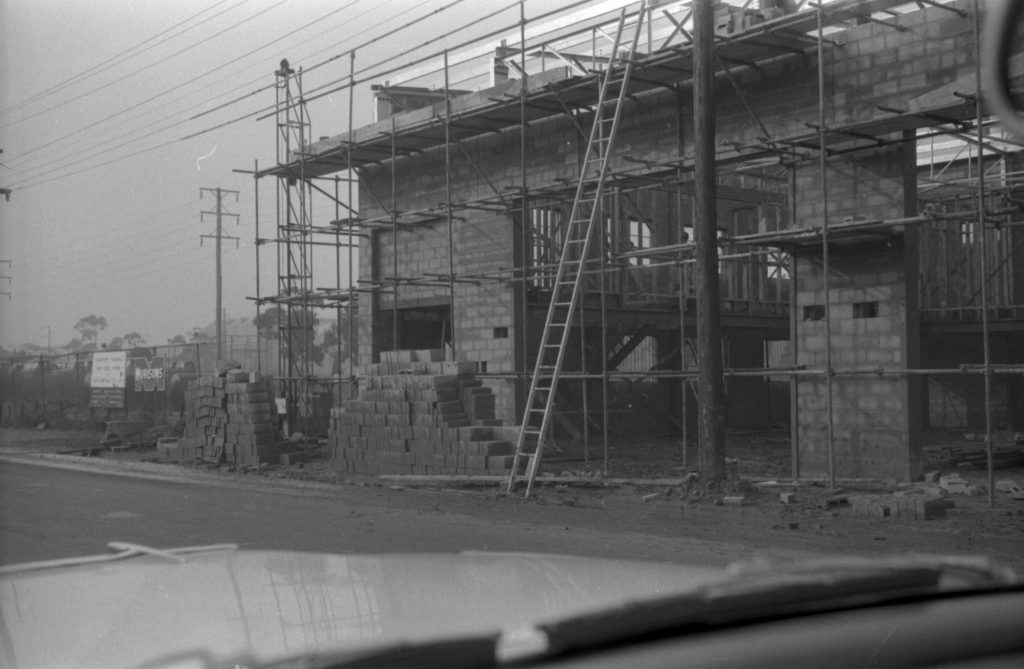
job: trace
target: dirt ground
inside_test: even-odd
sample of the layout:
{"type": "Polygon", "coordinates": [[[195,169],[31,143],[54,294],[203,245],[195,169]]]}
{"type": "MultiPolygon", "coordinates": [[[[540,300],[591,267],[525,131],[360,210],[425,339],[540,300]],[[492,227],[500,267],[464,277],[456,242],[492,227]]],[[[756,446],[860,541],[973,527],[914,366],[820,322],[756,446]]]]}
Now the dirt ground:
{"type": "MultiPolygon", "coordinates": [[[[543,522],[570,524],[579,519],[578,510],[598,511],[597,522],[655,535],[742,542],[758,555],[927,553],[985,555],[1024,574],[1024,500],[996,490],[990,504],[985,467],[969,462],[956,465],[949,461],[949,451],[969,454],[982,448],[977,435],[954,433],[930,435],[925,460],[930,480],[910,483],[874,480],[840,481],[833,491],[825,481],[791,481],[789,438],[787,432],[729,433],[727,440],[728,481],[722,488],[708,491],[692,473],[694,456],[684,465],[679,440],[668,438],[609,444],[607,478],[600,475],[605,459],[602,445],[562,444],[551,452],[530,501],[504,493],[504,485],[497,481],[473,483],[399,478],[360,478],[338,475],[323,458],[292,466],[273,465],[239,470],[229,466],[165,464],[169,467],[233,477],[264,477],[339,485],[374,486],[386,491],[425,486],[455,491],[466,500],[465,512],[476,514],[507,514],[509,505],[534,505],[545,509],[543,522]],[[899,498],[939,499],[940,517],[929,519],[895,517],[899,498]],[[887,518],[880,509],[892,510],[887,518]]],[[[71,459],[99,446],[102,434],[94,431],[1,429],[0,455],[62,454],[71,459]]],[[[159,462],[155,448],[98,451],[98,458],[126,462],[159,462]]],[[[1011,481],[1024,487],[1024,468],[1021,458],[1009,458],[1011,466],[996,469],[993,481],[1011,481]]]]}

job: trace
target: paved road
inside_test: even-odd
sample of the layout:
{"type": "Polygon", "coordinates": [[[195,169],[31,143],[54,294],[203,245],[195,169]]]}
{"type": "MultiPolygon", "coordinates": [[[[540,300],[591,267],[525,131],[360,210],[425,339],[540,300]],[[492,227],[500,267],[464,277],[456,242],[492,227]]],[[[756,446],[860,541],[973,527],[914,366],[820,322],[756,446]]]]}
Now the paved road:
{"type": "Polygon", "coordinates": [[[633,532],[628,527],[608,525],[598,510],[554,508],[489,499],[484,495],[344,487],[334,490],[301,490],[272,487],[258,479],[239,485],[187,480],[151,480],[5,461],[0,462],[0,564],[105,552],[107,541],[130,541],[158,547],[234,542],[245,548],[361,553],[482,550],[548,552],[720,565],[751,555],[750,548],[719,542],[633,532]]]}

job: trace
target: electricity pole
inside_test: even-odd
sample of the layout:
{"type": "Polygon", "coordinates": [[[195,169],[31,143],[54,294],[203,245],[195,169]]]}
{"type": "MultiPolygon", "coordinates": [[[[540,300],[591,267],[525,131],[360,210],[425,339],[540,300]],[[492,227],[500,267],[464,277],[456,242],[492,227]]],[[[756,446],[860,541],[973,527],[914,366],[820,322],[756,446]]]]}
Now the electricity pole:
{"type": "MultiPolygon", "coordinates": [[[[12,190],[8,188],[0,188],[0,195],[2,195],[5,201],[9,201],[12,190]]],[[[3,149],[0,149],[0,154],[4,153],[3,149]]]]}
{"type": "Polygon", "coordinates": [[[206,215],[216,216],[216,232],[211,235],[201,235],[200,240],[207,238],[215,239],[216,271],[216,328],[217,362],[221,361],[223,357],[223,322],[222,299],[222,239],[235,239],[237,249],[239,238],[225,235],[222,226],[223,217],[227,216],[234,217],[236,225],[238,224],[238,214],[226,212],[223,208],[223,195],[228,194],[234,194],[237,203],[239,191],[221,189],[222,188],[201,188],[201,197],[208,192],[214,194],[216,198],[216,211],[201,211],[201,218],[206,215]]]}
{"type": "MultiPolygon", "coordinates": [[[[6,279],[9,287],[12,283],[12,277],[8,275],[0,275],[0,279],[6,279]]],[[[0,260],[0,264],[6,263],[9,271],[12,267],[12,262],[9,260],[0,260]]],[[[10,291],[0,291],[0,295],[7,295],[10,302],[12,294],[10,291]]]]}

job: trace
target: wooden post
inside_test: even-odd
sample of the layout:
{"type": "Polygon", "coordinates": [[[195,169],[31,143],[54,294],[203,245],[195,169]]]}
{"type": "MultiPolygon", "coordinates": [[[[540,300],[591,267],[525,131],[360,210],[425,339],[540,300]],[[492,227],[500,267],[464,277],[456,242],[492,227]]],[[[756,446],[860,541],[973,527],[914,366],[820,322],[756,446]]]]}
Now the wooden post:
{"type": "Polygon", "coordinates": [[[712,0],[698,0],[694,4],[694,113],[695,219],[694,223],[695,251],[696,324],[699,386],[700,471],[704,481],[714,483],[725,479],[724,391],[718,266],[715,149],[714,33],[712,0]]]}

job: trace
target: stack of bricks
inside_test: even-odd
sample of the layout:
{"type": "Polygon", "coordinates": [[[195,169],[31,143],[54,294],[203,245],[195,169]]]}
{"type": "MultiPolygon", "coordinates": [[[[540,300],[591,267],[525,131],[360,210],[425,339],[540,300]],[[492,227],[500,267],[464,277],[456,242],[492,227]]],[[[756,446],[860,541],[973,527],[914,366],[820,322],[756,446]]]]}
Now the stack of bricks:
{"type": "Polygon", "coordinates": [[[252,382],[248,371],[230,370],[223,376],[204,376],[191,381],[187,389],[184,422],[184,439],[179,441],[182,460],[202,459],[208,462],[254,465],[267,462],[277,463],[279,456],[276,438],[275,412],[269,389],[260,381],[252,382]]]}
{"type": "Polygon", "coordinates": [[[278,462],[279,454],[277,443],[276,408],[272,400],[272,393],[264,382],[251,382],[249,372],[228,372],[226,387],[226,402],[227,422],[225,434],[227,442],[226,455],[229,462],[248,465],[257,465],[261,463],[278,462]]]}
{"type": "Polygon", "coordinates": [[[332,409],[329,438],[336,468],[341,472],[359,474],[452,475],[508,475],[513,459],[515,428],[503,427],[494,417],[494,396],[475,376],[476,363],[443,361],[441,351],[396,351],[382,356],[382,362],[363,367],[359,399],[344,401],[341,407],[332,409]]]}
{"type": "Polygon", "coordinates": [[[201,376],[189,382],[185,395],[184,430],[184,438],[181,442],[183,459],[204,459],[211,462],[219,462],[223,459],[225,426],[227,421],[226,404],[225,377],[201,376]]]}

